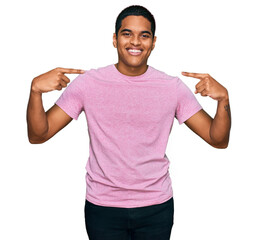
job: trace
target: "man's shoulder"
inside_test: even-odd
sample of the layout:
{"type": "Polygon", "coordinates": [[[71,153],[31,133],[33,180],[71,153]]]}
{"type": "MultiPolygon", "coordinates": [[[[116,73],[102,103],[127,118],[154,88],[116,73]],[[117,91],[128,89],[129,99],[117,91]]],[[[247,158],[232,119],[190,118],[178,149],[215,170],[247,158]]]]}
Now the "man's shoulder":
{"type": "Polygon", "coordinates": [[[161,70],[155,68],[151,66],[150,65],[152,75],[159,79],[171,81],[173,82],[177,82],[179,78],[176,76],[175,76],[168,74],[165,72],[161,70]]]}
{"type": "Polygon", "coordinates": [[[91,74],[104,74],[108,72],[112,71],[113,67],[113,64],[111,64],[109,65],[96,68],[92,68],[86,71],[86,73],[91,74]]]}

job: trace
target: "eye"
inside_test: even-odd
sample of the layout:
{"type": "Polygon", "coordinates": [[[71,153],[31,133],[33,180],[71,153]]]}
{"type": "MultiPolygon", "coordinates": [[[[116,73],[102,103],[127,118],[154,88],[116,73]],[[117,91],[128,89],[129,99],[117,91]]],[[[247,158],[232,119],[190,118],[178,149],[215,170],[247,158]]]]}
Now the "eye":
{"type": "Polygon", "coordinates": [[[131,35],[131,33],[127,32],[122,33],[122,35],[126,37],[127,37],[131,35]]]}
{"type": "Polygon", "coordinates": [[[148,38],[151,37],[147,34],[144,34],[143,33],[142,38],[148,38]]]}

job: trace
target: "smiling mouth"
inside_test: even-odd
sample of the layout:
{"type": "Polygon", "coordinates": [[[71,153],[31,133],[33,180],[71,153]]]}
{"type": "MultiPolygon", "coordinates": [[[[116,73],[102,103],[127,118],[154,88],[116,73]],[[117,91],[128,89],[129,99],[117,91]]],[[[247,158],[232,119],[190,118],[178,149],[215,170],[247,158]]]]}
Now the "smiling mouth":
{"type": "Polygon", "coordinates": [[[142,49],[136,49],[128,48],[127,51],[128,51],[130,55],[136,56],[140,55],[143,51],[142,49]]]}

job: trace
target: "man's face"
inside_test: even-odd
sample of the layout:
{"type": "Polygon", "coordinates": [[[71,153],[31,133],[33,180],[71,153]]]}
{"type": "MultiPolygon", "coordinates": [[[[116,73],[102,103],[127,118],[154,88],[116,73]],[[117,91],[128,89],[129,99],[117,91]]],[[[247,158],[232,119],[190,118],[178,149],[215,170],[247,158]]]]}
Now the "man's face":
{"type": "Polygon", "coordinates": [[[142,16],[129,16],[123,19],[121,27],[118,32],[118,36],[116,39],[116,34],[113,35],[113,41],[114,47],[118,49],[119,67],[126,68],[144,68],[147,64],[147,60],[150,55],[151,51],[153,50],[155,45],[156,37],[153,37],[151,30],[151,25],[150,21],[142,16]]]}

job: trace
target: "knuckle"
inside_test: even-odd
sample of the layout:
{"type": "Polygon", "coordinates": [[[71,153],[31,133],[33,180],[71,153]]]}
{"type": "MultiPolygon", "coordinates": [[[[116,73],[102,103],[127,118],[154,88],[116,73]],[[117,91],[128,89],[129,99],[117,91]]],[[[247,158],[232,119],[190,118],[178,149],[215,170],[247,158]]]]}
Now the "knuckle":
{"type": "Polygon", "coordinates": [[[58,83],[57,81],[54,85],[55,88],[58,88],[60,85],[59,81],[58,83]]]}
{"type": "Polygon", "coordinates": [[[205,77],[204,80],[205,83],[208,83],[209,82],[209,78],[207,77],[205,77]]]}
{"type": "Polygon", "coordinates": [[[201,96],[205,97],[206,96],[206,92],[202,92],[201,95],[201,96]]]}

